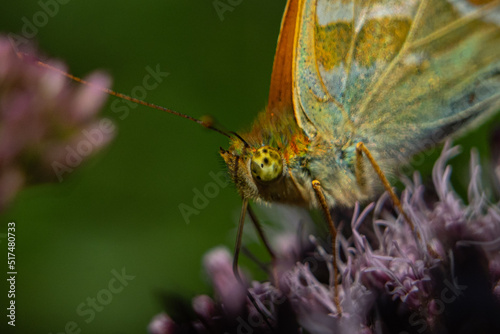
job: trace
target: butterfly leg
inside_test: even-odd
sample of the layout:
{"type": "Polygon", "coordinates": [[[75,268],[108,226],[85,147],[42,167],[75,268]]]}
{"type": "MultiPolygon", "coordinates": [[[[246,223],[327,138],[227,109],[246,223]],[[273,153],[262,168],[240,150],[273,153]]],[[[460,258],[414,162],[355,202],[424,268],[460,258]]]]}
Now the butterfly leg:
{"type": "Polygon", "coordinates": [[[243,199],[242,208],[239,221],[236,240],[235,246],[234,250],[233,263],[232,267],[234,275],[241,284],[245,285],[239,273],[238,266],[238,262],[239,254],[241,249],[241,245],[243,232],[244,223],[248,208],[248,199],[243,199]]]}
{"type": "Polygon", "coordinates": [[[272,275],[274,282],[275,286],[279,289],[279,282],[276,265],[277,263],[275,254],[271,247],[269,242],[255,213],[250,205],[248,205],[248,213],[252,221],[261,240],[269,254],[271,258],[272,268],[272,275]]]}
{"type": "MultiPolygon", "coordinates": [[[[239,273],[238,266],[238,260],[241,247],[244,223],[247,212],[250,212],[248,203],[248,199],[243,198],[242,209],[238,226],[236,242],[235,247],[232,267],[235,278],[246,288],[246,285],[242,279],[239,273]]],[[[260,308],[252,294],[247,290],[246,292],[247,296],[256,309],[263,318],[270,330],[274,332],[273,326],[271,324],[269,320],[269,316],[260,308]]],[[[268,246],[266,239],[266,245],[268,246]]]]}
{"type": "Polygon", "coordinates": [[[356,157],[355,172],[358,184],[363,188],[366,186],[366,181],[364,176],[364,172],[363,155],[364,154],[371,164],[380,179],[394,204],[398,210],[403,216],[408,223],[411,229],[415,235],[418,241],[422,241],[419,231],[415,227],[413,222],[406,213],[403,208],[399,199],[393,190],[390,184],[382,170],[373,157],[368,149],[363,142],[356,143],[356,157]]]}
{"type": "Polygon", "coordinates": [[[337,278],[338,276],[337,253],[336,240],[337,234],[337,230],[335,226],[328,207],[320,182],[317,180],[313,180],[312,185],[315,192],[317,198],[327,219],[332,240],[333,271],[334,293],[334,302],[338,311],[340,316],[342,313],[342,309],[340,305],[339,294],[339,290],[337,278]]]}
{"type": "MultiPolygon", "coordinates": [[[[270,244],[261,226],[255,213],[249,204],[247,199],[243,199],[243,203],[238,228],[236,241],[233,260],[233,271],[236,278],[241,282],[243,281],[239,275],[238,266],[239,252],[240,254],[243,231],[244,224],[246,216],[246,213],[248,213],[255,227],[260,238],[269,254],[270,254],[273,265],[273,269],[276,262],[276,257],[274,252],[270,246],[270,244]]],[[[276,275],[273,270],[273,277],[275,280],[276,284],[278,283],[276,275]]]]}

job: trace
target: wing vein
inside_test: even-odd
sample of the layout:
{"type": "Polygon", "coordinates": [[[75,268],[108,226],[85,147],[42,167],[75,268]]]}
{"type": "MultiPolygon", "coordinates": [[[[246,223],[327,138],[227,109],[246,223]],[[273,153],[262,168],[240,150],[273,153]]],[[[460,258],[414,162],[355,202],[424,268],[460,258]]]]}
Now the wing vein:
{"type": "MultiPolygon", "coordinates": [[[[358,36],[358,32],[355,25],[356,23],[356,16],[355,18],[357,1],[353,0],[352,27],[352,33],[350,47],[348,53],[348,57],[346,60],[346,73],[344,85],[343,89],[345,89],[345,84],[347,83],[350,76],[351,65],[354,57],[354,52],[356,41],[358,36]]],[[[361,20],[363,20],[362,17],[361,20]]]]}
{"type": "MultiPolygon", "coordinates": [[[[324,92],[327,97],[327,100],[333,102],[335,105],[341,112],[343,116],[346,121],[350,121],[350,120],[346,111],[343,104],[332,96],[327,88],[320,71],[318,65],[318,61],[316,61],[317,57],[316,56],[316,38],[314,38],[314,42],[315,46],[313,49],[314,55],[315,62],[314,60],[315,69],[319,79],[320,84],[324,92]]],[[[314,22],[315,22],[314,26],[318,26],[317,17],[317,13],[314,18],[314,22]]],[[[313,93],[318,100],[324,100],[324,99],[317,96],[317,95],[313,93]]]]}
{"type": "Polygon", "coordinates": [[[442,28],[420,39],[415,41],[410,44],[409,48],[416,48],[428,44],[465,25],[470,22],[487,14],[489,10],[490,10],[500,5],[500,0],[496,0],[482,7],[476,11],[468,15],[456,20],[442,28]]]}
{"type": "Polygon", "coordinates": [[[408,48],[411,40],[416,32],[416,28],[419,26],[421,18],[422,18],[425,5],[429,0],[423,0],[419,5],[418,9],[406,38],[402,46],[397,55],[384,70],[378,78],[374,85],[374,87],[372,91],[362,103],[359,109],[359,114],[363,114],[371,101],[380,89],[384,83],[386,79],[389,74],[399,61],[402,56],[408,48]]]}

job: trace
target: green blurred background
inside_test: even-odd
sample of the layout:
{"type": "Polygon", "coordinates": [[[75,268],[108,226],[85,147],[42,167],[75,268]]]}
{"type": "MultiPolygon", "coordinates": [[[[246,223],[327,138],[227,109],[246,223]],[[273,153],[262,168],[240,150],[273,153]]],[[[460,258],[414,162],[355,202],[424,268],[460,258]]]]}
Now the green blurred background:
{"type": "MultiPolygon", "coordinates": [[[[240,201],[232,185],[225,188],[187,225],[177,207],[182,203],[192,206],[194,188],[201,189],[212,180],[208,173],[224,170],[218,151],[220,146],[227,147],[226,139],[191,122],[143,107],[134,109],[122,120],[110,109],[111,97],[102,114],[114,120],[118,127],[117,137],[109,148],[65,178],[64,182],[30,188],[19,195],[10,210],[1,216],[0,233],[6,233],[6,223],[10,220],[17,222],[17,333],[62,333],[68,320],[77,322],[84,333],[144,333],[151,318],[163,309],[157,294],[162,290],[171,291],[190,297],[196,293],[210,290],[201,268],[202,255],[209,249],[223,243],[232,249],[240,201]],[[90,323],[76,313],[77,306],[108,286],[112,269],[136,276],[90,323]]],[[[83,76],[97,69],[103,69],[112,76],[114,90],[127,94],[144,79],[147,65],[171,73],[156,89],[148,92],[147,100],[198,117],[209,114],[229,129],[236,130],[249,125],[257,112],[263,108],[267,98],[274,51],[285,1],[243,1],[221,21],[211,1],[122,1],[71,0],[37,32],[36,41],[46,55],[63,60],[74,75],[83,76]]],[[[33,15],[42,9],[36,1],[3,2],[0,12],[0,32],[21,33],[24,16],[32,22],[33,15]]],[[[0,332],[4,332],[6,320],[2,305],[0,332]]],[[[2,277],[2,301],[7,290],[2,277]]],[[[2,241],[2,254],[7,254],[2,241]]]]}
{"type": "MultiPolygon", "coordinates": [[[[187,298],[210,289],[201,269],[201,258],[208,249],[224,243],[232,250],[240,201],[233,186],[224,187],[198,215],[192,216],[188,225],[177,207],[182,203],[192,205],[194,188],[201,189],[212,180],[208,173],[224,170],[218,151],[219,146],[227,147],[227,140],[188,121],[142,107],[135,108],[123,121],[110,108],[112,97],[101,114],[114,120],[118,127],[118,136],[108,148],[75,171],[60,184],[51,184],[34,187],[21,192],[9,210],[0,215],[0,233],[5,233],[7,221],[14,220],[17,225],[17,333],[64,333],[68,321],[75,321],[83,333],[144,333],[151,318],[162,309],[158,293],[162,291],[175,292],[187,298]],[[119,270],[136,277],[88,323],[76,312],[77,306],[107,287],[114,270],[119,270]]],[[[193,1],[69,0],[38,32],[34,38],[45,55],[63,60],[74,75],[83,76],[99,68],[112,75],[114,90],[127,94],[144,79],[147,65],[171,73],[156,89],[149,91],[146,100],[195,116],[211,115],[228,129],[236,130],[248,127],[256,114],[266,103],[275,47],[285,1],[244,0],[220,19],[211,0],[193,1]]],[[[33,15],[43,9],[37,1],[3,2],[0,12],[0,32],[21,33],[23,16],[32,22],[33,15]]],[[[474,145],[481,146],[483,157],[487,158],[485,142],[492,126],[492,122],[460,142],[467,150],[474,145]]],[[[9,333],[2,303],[1,333],[9,333]]],[[[0,293],[4,299],[7,289],[2,277],[0,293]]],[[[1,242],[1,253],[6,254],[6,244],[1,242]]],[[[458,180],[464,179],[465,170],[458,173],[458,180]]]]}

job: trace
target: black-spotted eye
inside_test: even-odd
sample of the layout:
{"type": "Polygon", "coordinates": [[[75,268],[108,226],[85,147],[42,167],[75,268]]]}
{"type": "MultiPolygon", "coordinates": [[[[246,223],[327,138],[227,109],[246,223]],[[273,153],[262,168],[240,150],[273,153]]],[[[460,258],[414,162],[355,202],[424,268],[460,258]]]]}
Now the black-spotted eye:
{"type": "Polygon", "coordinates": [[[256,180],[261,181],[267,182],[272,181],[276,179],[281,175],[283,168],[283,162],[280,153],[275,149],[268,146],[265,146],[258,149],[253,155],[251,161],[251,171],[252,175],[256,180]]]}

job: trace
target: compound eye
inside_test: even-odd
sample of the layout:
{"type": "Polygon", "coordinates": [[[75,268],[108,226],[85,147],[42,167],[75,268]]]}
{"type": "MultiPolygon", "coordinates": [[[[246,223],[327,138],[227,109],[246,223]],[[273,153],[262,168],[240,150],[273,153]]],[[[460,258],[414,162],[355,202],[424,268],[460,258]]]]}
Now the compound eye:
{"type": "Polygon", "coordinates": [[[251,171],[252,175],[256,180],[266,182],[272,181],[276,179],[281,175],[283,168],[283,162],[280,153],[275,149],[268,146],[265,146],[258,149],[253,155],[251,161],[251,171]]]}

